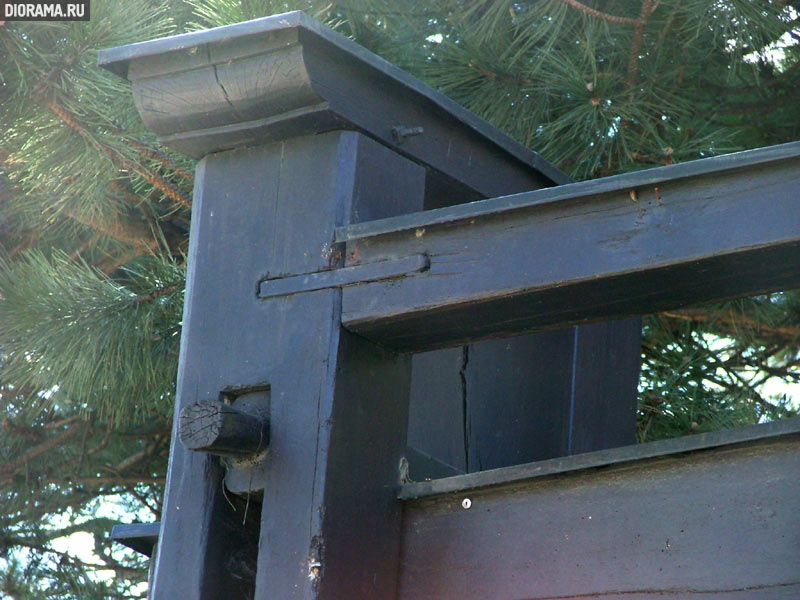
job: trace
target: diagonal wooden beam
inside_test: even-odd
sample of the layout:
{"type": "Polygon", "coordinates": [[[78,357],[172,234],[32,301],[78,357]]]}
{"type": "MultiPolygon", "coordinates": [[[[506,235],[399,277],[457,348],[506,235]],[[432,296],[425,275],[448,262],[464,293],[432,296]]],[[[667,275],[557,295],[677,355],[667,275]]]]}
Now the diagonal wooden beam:
{"type": "Polygon", "coordinates": [[[417,254],[428,255],[430,270],[396,280],[365,283],[344,288],[343,323],[352,331],[400,351],[416,351],[581,322],[640,314],[708,301],[800,286],[800,143],[795,143],[499,198],[339,228],[336,239],[347,244],[348,264],[367,263],[417,254]]]}

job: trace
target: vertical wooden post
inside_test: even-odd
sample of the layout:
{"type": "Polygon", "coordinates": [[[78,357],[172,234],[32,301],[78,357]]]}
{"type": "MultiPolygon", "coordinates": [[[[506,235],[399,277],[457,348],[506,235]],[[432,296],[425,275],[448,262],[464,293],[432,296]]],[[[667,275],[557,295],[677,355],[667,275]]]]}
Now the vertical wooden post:
{"type": "MultiPolygon", "coordinates": [[[[400,511],[396,496],[400,460],[404,453],[410,359],[392,354],[340,329],[340,289],[325,289],[259,300],[255,285],[261,278],[311,273],[330,268],[342,259],[331,245],[334,227],[348,221],[361,202],[402,198],[408,212],[421,205],[425,173],[420,167],[354,132],[336,132],[205,157],[198,170],[191,237],[190,265],[179,379],[178,409],[232,386],[270,384],[270,451],[264,463],[263,495],[255,597],[264,600],[302,598],[390,598],[394,595],[400,511]]],[[[219,598],[241,585],[229,571],[243,537],[259,538],[257,533],[238,526],[247,510],[258,511],[257,503],[231,508],[225,498],[218,459],[173,445],[158,564],[152,597],[158,600],[170,598],[219,598]]]]}

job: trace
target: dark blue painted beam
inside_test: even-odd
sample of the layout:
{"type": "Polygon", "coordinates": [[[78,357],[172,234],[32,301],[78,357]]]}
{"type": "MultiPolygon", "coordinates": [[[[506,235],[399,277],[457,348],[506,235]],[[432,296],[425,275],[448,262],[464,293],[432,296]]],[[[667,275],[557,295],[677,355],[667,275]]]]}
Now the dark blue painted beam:
{"type": "Polygon", "coordinates": [[[426,254],[431,264],[427,271],[392,283],[374,282],[344,288],[343,323],[351,330],[400,351],[416,351],[576,323],[648,313],[693,303],[800,287],[800,142],[784,145],[609,178],[563,186],[339,228],[336,238],[347,242],[347,256],[357,256],[361,264],[413,254],[426,254]]]}

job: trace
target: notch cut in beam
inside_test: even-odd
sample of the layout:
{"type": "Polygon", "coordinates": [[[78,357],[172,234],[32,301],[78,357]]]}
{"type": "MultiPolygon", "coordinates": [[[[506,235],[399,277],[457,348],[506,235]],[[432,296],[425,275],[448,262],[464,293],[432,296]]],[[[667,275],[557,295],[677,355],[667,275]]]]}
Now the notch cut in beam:
{"type": "Polygon", "coordinates": [[[415,352],[480,339],[505,336],[563,325],[649,313],[689,304],[798,287],[800,278],[800,142],[605,179],[569,185],[348,227],[337,231],[337,239],[347,242],[347,255],[357,254],[364,263],[411,254],[427,254],[431,267],[421,275],[390,283],[376,282],[345,289],[343,296],[343,323],[352,331],[397,350],[415,352]]]}
{"type": "Polygon", "coordinates": [[[258,298],[263,299],[277,297],[335,287],[340,287],[373,281],[396,279],[422,272],[429,267],[428,258],[424,255],[413,255],[395,260],[386,260],[375,263],[358,265],[285,277],[270,278],[262,280],[259,284],[258,298]]]}

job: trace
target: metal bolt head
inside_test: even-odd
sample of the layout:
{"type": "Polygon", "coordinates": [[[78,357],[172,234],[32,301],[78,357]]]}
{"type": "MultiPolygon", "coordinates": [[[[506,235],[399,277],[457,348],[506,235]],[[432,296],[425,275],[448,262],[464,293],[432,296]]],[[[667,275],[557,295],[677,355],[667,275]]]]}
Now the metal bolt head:
{"type": "Polygon", "coordinates": [[[463,509],[470,509],[472,505],[472,501],[468,498],[464,498],[461,503],[463,509]]]}
{"type": "Polygon", "coordinates": [[[401,125],[396,125],[391,128],[392,137],[394,142],[401,143],[407,138],[417,136],[424,134],[424,128],[420,126],[412,127],[401,125]]]}

